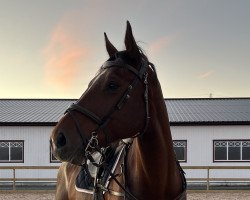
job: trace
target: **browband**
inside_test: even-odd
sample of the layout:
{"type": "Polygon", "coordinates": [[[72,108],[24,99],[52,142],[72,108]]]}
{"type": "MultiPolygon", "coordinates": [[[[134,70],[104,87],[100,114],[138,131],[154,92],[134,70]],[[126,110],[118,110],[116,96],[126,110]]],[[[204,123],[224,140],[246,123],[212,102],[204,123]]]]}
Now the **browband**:
{"type": "Polygon", "coordinates": [[[119,57],[117,58],[113,61],[107,61],[103,64],[101,68],[104,69],[106,69],[112,67],[116,67],[125,68],[129,70],[139,77],[139,79],[143,80],[143,74],[145,73],[147,66],[144,60],[142,58],[142,61],[141,66],[139,72],[137,69],[126,63],[120,58],[119,57]]]}

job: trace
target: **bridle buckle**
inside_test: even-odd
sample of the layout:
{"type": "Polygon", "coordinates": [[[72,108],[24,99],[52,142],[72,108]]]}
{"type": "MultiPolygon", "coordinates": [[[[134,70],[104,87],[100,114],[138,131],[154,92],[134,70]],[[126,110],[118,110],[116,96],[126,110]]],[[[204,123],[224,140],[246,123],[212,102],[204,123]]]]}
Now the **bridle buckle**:
{"type": "Polygon", "coordinates": [[[97,134],[94,130],[92,133],[92,134],[91,138],[90,138],[88,143],[85,149],[85,155],[87,155],[91,154],[92,151],[97,149],[99,145],[98,136],[97,138],[97,134]]]}

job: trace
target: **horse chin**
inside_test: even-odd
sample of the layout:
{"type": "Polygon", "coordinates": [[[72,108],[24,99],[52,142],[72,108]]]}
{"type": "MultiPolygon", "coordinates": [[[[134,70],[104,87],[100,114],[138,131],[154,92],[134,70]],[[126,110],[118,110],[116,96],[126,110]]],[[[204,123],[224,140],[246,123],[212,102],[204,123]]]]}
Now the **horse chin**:
{"type": "Polygon", "coordinates": [[[71,152],[67,152],[55,151],[54,154],[55,157],[62,162],[68,162],[75,165],[83,165],[81,164],[85,163],[86,159],[84,155],[84,151],[71,152]]]}
{"type": "Polygon", "coordinates": [[[83,157],[84,158],[75,157],[70,159],[65,161],[66,162],[68,162],[75,165],[83,165],[86,161],[87,160],[83,157]]]}

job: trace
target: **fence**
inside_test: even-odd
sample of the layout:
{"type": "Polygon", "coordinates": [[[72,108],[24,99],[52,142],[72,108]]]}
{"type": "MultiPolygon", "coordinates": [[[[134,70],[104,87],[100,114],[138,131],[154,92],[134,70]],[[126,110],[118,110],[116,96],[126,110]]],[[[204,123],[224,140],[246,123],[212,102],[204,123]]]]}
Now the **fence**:
{"type": "Polygon", "coordinates": [[[7,170],[12,170],[12,173],[13,177],[11,178],[1,178],[0,176],[0,182],[12,182],[13,184],[13,190],[16,190],[16,183],[17,181],[22,182],[32,181],[37,182],[41,181],[48,182],[56,182],[56,178],[17,178],[16,175],[16,171],[19,170],[54,170],[59,168],[59,166],[0,166],[0,171],[7,170]]]}
{"type": "MultiPolygon", "coordinates": [[[[211,178],[210,175],[211,170],[250,170],[250,166],[183,166],[181,167],[185,170],[206,170],[206,178],[187,178],[187,181],[201,181],[206,182],[206,190],[209,190],[211,182],[216,181],[238,181],[249,182],[250,184],[250,178],[211,178]]],[[[11,178],[1,178],[0,176],[0,182],[7,181],[12,182],[13,184],[13,190],[16,190],[16,182],[20,182],[31,181],[37,182],[41,181],[56,182],[56,178],[17,178],[16,175],[16,171],[19,170],[55,170],[59,168],[58,166],[0,166],[0,171],[5,170],[12,170],[12,173],[13,177],[11,178]]]]}
{"type": "Polygon", "coordinates": [[[211,182],[220,181],[225,181],[223,182],[230,181],[236,181],[241,182],[239,181],[245,182],[249,182],[250,184],[250,178],[210,178],[211,170],[250,170],[250,166],[182,166],[183,169],[190,170],[206,170],[206,178],[187,178],[187,181],[201,181],[206,182],[206,190],[210,190],[210,186],[211,182]]]}

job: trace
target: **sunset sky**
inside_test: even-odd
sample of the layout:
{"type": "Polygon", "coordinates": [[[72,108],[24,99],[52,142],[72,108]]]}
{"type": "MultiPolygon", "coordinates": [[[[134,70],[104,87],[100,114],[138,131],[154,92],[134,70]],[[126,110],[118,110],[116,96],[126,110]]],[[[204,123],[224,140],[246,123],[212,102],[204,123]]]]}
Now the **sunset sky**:
{"type": "Polygon", "coordinates": [[[124,36],[127,19],[131,23],[135,38],[140,46],[144,49],[149,58],[156,66],[165,98],[200,97],[209,97],[210,92],[215,97],[250,97],[250,1],[246,0],[160,0],[156,1],[148,0],[128,0],[124,1],[114,0],[42,0],[38,1],[30,0],[0,0],[0,98],[79,98],[86,88],[88,83],[101,65],[108,57],[105,49],[103,32],[107,33],[112,43],[120,50],[124,49],[124,36]]]}

